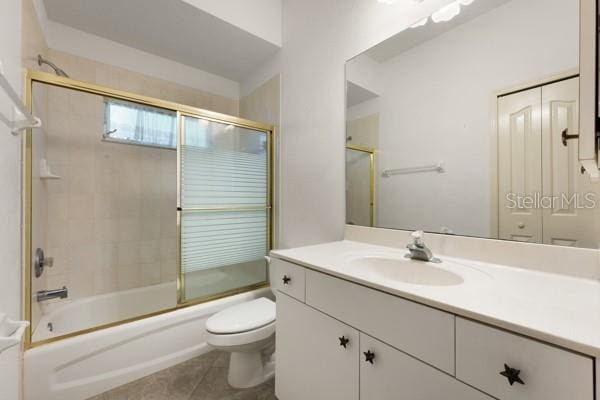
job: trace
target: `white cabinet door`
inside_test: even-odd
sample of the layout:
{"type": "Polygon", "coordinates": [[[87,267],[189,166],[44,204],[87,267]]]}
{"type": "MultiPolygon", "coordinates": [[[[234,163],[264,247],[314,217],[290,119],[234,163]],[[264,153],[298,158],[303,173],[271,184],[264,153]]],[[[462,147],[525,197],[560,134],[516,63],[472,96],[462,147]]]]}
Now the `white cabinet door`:
{"type": "Polygon", "coordinates": [[[397,350],[367,335],[361,333],[360,340],[361,353],[360,370],[360,398],[364,400],[397,400],[401,399],[412,400],[493,400],[489,396],[458,381],[452,377],[397,350]],[[372,363],[367,360],[367,354],[373,358],[372,363]]]}
{"type": "Polygon", "coordinates": [[[591,184],[588,176],[581,173],[579,159],[579,138],[572,138],[563,142],[563,132],[567,135],[579,135],[579,78],[574,78],[542,87],[542,134],[543,190],[545,199],[552,199],[552,203],[548,200],[543,209],[543,243],[548,244],[583,247],[597,247],[598,228],[599,224],[596,208],[587,207],[600,200],[597,195],[598,185],[591,184]]]}
{"type": "Polygon", "coordinates": [[[542,192],[541,147],[541,88],[528,90],[498,98],[498,171],[499,238],[513,240],[538,243],[542,243],[542,224],[541,209],[533,207],[529,208],[526,203],[516,204],[521,199],[533,199],[542,192]]]}
{"type": "Polygon", "coordinates": [[[340,322],[313,309],[284,294],[279,294],[277,298],[277,323],[276,344],[277,350],[276,373],[276,394],[279,400],[359,400],[359,373],[358,369],[359,335],[357,331],[340,322]]]}

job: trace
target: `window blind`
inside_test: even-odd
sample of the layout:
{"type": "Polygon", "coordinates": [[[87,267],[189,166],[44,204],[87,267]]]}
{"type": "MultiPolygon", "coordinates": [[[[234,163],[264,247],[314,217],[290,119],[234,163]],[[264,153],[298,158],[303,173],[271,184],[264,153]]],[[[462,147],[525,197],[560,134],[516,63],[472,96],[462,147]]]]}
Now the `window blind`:
{"type": "Polygon", "coordinates": [[[181,265],[183,274],[263,260],[268,251],[269,228],[268,173],[268,153],[266,149],[267,134],[216,122],[198,120],[190,117],[184,117],[184,140],[180,147],[181,173],[181,265]]]}

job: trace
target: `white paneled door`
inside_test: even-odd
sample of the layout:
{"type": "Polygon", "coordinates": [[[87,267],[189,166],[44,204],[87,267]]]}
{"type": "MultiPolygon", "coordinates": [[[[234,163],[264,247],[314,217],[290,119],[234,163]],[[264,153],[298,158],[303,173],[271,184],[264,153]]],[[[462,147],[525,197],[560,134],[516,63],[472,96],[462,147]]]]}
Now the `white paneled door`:
{"type": "Polygon", "coordinates": [[[593,248],[597,247],[597,231],[598,227],[596,207],[592,207],[597,200],[597,185],[591,184],[587,175],[581,173],[578,157],[579,112],[579,78],[566,80],[541,87],[542,99],[542,161],[544,197],[553,200],[549,206],[542,209],[543,217],[543,243],[548,244],[593,248]]]}
{"type": "Polygon", "coordinates": [[[539,88],[532,89],[498,98],[498,155],[499,215],[499,238],[538,243],[542,242],[542,219],[541,210],[526,206],[527,199],[533,198],[542,191],[541,148],[541,92],[539,88]]]}
{"type": "Polygon", "coordinates": [[[580,170],[578,151],[579,117],[579,79],[575,77],[535,88],[500,97],[498,101],[498,169],[499,195],[499,238],[567,246],[597,247],[598,216],[594,202],[599,201],[598,190],[580,170]]]}

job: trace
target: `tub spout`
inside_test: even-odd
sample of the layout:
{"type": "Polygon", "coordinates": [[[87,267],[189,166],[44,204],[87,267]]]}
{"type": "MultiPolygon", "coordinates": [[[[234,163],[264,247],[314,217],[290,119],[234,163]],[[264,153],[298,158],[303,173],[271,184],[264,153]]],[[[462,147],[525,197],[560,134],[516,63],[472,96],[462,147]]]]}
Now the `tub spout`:
{"type": "Polygon", "coordinates": [[[45,301],[56,298],[64,299],[68,297],[68,290],[66,286],[62,286],[64,287],[60,289],[38,291],[36,294],[36,300],[39,302],[45,301]]]}

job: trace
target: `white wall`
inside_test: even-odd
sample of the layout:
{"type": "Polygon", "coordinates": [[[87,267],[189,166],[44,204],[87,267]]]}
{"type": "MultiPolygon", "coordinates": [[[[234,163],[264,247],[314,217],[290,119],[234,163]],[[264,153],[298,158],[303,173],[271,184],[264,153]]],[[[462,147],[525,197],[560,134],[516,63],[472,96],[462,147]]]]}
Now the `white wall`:
{"type": "Polygon", "coordinates": [[[379,94],[382,92],[381,71],[380,64],[366,55],[361,55],[349,61],[346,66],[346,79],[351,82],[374,93],[379,94]]]}
{"type": "Polygon", "coordinates": [[[46,21],[47,43],[50,48],[99,62],[123,68],[157,78],[176,83],[196,89],[239,100],[240,94],[240,87],[239,83],[174,61],[161,57],[103,38],[60,24],[50,21],[46,21]]]}
{"type": "Polygon", "coordinates": [[[283,0],[282,94],[281,165],[281,184],[280,247],[289,247],[341,239],[343,235],[345,207],[344,192],[345,95],[344,62],[421,19],[449,1],[445,0],[429,0],[420,4],[412,1],[399,1],[392,5],[386,5],[373,0],[283,0]]]}
{"type": "Polygon", "coordinates": [[[281,0],[183,0],[186,2],[225,21],[274,44],[278,46],[282,45],[281,34],[281,0]]]}
{"type": "Polygon", "coordinates": [[[379,226],[384,227],[438,231],[444,226],[461,235],[490,236],[490,156],[492,151],[490,137],[492,113],[490,97],[499,90],[553,75],[578,66],[578,0],[514,0],[382,64],[381,128],[380,139],[381,150],[379,159],[381,168],[396,168],[446,162],[446,174],[423,174],[379,179],[379,226]]]}
{"type": "MultiPolygon", "coordinates": [[[[21,137],[12,136],[8,128],[0,121],[0,222],[0,290],[0,312],[6,312],[11,318],[20,319],[21,315],[21,267],[20,226],[21,207],[20,184],[21,137]]],[[[0,59],[3,64],[3,68],[13,86],[20,92],[22,84],[21,59],[21,0],[3,0],[0,15],[0,59]]],[[[18,363],[20,355],[18,348],[14,348],[0,355],[0,400],[14,400],[19,398],[20,380],[20,369],[18,363]]],[[[1,90],[0,92],[0,113],[5,115],[10,108],[10,104],[1,90]]]]}

